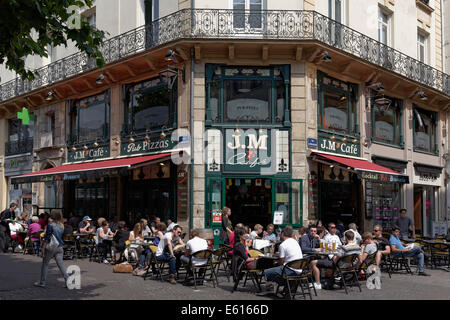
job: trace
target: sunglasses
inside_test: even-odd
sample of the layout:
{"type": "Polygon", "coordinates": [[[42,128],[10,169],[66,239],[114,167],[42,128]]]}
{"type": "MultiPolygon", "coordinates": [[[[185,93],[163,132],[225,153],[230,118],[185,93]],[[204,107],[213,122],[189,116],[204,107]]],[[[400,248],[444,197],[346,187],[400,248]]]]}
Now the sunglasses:
{"type": "Polygon", "coordinates": [[[375,229],[372,231],[377,232],[382,231],[380,230],[375,230],[375,229]]]}

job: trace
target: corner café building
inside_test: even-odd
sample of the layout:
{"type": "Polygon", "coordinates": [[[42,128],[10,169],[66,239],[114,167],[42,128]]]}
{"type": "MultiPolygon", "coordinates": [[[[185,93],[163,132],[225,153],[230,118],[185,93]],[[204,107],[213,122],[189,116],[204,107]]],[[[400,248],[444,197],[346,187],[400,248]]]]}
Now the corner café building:
{"type": "MultiPolygon", "coordinates": [[[[141,47],[126,45],[146,36],[134,37],[148,30],[141,28],[120,36],[119,45],[110,47],[119,58],[110,60],[103,70],[92,68],[63,80],[71,84],[57,83],[53,85],[62,96],[65,124],[63,136],[66,164],[57,168],[90,163],[96,166],[107,161],[130,161],[117,166],[118,162],[97,169],[83,167],[72,172],[58,171],[51,175],[64,181],[64,208],[100,215],[125,218],[144,212],[155,213],[163,219],[171,217],[197,228],[213,226],[213,214],[226,205],[232,208],[231,222],[266,225],[277,211],[284,213],[284,224],[305,225],[316,220],[354,222],[369,231],[375,219],[396,218],[388,212],[405,205],[411,215],[413,211],[411,185],[415,152],[426,152],[414,162],[439,167],[444,151],[440,144],[432,152],[412,149],[412,139],[423,142],[434,135],[421,127],[414,139],[409,119],[414,119],[412,103],[437,114],[436,121],[434,139],[441,139],[444,115],[441,109],[449,103],[449,97],[440,81],[447,77],[436,77],[429,81],[408,72],[407,64],[415,68],[424,65],[409,57],[401,56],[401,66],[380,58],[378,50],[369,56],[365,47],[378,48],[380,43],[359,33],[356,38],[368,45],[355,47],[346,41],[340,41],[331,30],[337,30],[348,39],[355,37],[354,31],[312,11],[304,11],[299,15],[284,11],[275,11],[275,16],[283,22],[267,24],[258,18],[267,17],[267,13],[242,19],[245,29],[232,23],[232,11],[227,11],[228,23],[221,24],[220,10],[192,10],[186,15],[174,14],[160,19],[152,30],[158,35],[141,47]],[[388,127],[370,118],[373,107],[368,101],[373,97],[368,88],[380,81],[386,89],[386,95],[410,102],[398,109],[406,110],[398,123],[403,124],[394,136],[404,135],[405,144],[375,151],[371,130],[378,127],[389,133],[388,127]],[[132,158],[175,152],[174,147],[161,141],[176,128],[187,128],[194,143],[192,166],[166,164],[165,159],[143,159],[135,163],[132,158]],[[169,49],[176,51],[178,57],[176,62],[177,86],[171,87],[172,81],[163,80],[164,92],[159,91],[159,77],[167,67],[164,57],[169,49]],[[372,156],[387,157],[396,147],[403,155],[395,158],[406,167],[402,172],[377,162],[372,156]],[[385,195],[374,197],[375,191],[386,189],[387,184],[401,196],[399,201],[386,199],[385,195]],[[101,73],[108,75],[109,82],[96,88],[95,79],[101,73]],[[416,94],[418,88],[430,97],[426,104],[416,94]],[[143,150],[146,141],[158,147],[143,150]],[[151,191],[154,184],[161,184],[157,191],[151,191]],[[153,207],[161,203],[169,203],[161,208],[153,207]],[[292,22],[295,28],[284,30],[292,22]],[[382,206],[375,201],[385,201],[382,206]],[[164,110],[155,107],[166,106],[164,110]]],[[[47,87],[33,92],[45,96],[47,87]]],[[[401,54],[387,47],[395,59],[401,54]]],[[[37,171],[31,175],[44,177],[45,173],[37,171]]],[[[439,201],[439,213],[445,202],[439,201]]]]}

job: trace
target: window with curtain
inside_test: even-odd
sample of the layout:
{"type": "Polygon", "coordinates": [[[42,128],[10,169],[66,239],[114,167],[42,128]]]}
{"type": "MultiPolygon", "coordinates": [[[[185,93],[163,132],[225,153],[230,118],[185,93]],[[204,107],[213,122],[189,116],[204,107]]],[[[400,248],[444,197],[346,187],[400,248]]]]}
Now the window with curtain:
{"type": "Polygon", "coordinates": [[[373,141],[378,142],[386,143],[398,146],[403,146],[401,127],[401,118],[402,112],[401,110],[402,104],[400,100],[388,97],[387,99],[391,100],[391,104],[387,107],[376,103],[376,98],[372,98],[372,127],[373,125],[372,137],[373,141]]]}
{"type": "Polygon", "coordinates": [[[71,114],[71,141],[74,143],[88,142],[106,139],[109,137],[110,115],[110,99],[109,90],[108,90],[100,94],[72,101],[71,114]]]}
{"type": "Polygon", "coordinates": [[[438,153],[436,141],[437,114],[436,112],[426,110],[413,106],[414,126],[414,149],[417,151],[421,151],[433,153],[438,153]]]}
{"type": "Polygon", "coordinates": [[[176,81],[173,87],[169,90],[167,77],[158,77],[125,86],[126,97],[125,102],[127,131],[139,133],[149,130],[156,131],[165,126],[168,128],[175,126],[175,115],[177,94],[176,81]]]}

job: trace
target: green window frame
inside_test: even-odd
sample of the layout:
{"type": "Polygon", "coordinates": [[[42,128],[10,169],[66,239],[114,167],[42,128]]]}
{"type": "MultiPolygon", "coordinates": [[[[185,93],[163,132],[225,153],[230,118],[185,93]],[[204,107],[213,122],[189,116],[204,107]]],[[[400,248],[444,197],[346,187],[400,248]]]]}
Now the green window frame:
{"type": "Polygon", "coordinates": [[[318,70],[318,124],[319,130],[326,133],[352,137],[353,138],[359,138],[358,109],[358,85],[333,78],[318,70]],[[337,109],[332,112],[336,115],[331,115],[330,118],[339,119],[340,123],[329,124],[325,123],[326,117],[325,112],[328,108],[337,109]],[[342,108],[325,107],[325,102],[326,96],[336,99],[342,108]],[[346,125],[339,127],[343,120],[346,120],[346,125]],[[345,119],[341,116],[345,109],[346,115],[345,119]]]}
{"type": "MultiPolygon", "coordinates": [[[[264,66],[228,66],[216,64],[206,64],[206,102],[206,118],[205,125],[209,126],[213,125],[217,126],[224,125],[244,125],[248,127],[269,126],[273,126],[282,127],[291,125],[290,118],[290,65],[264,66]],[[232,113],[230,104],[226,102],[227,98],[233,97],[234,101],[239,100],[250,100],[253,96],[252,91],[257,89],[262,93],[255,96],[259,98],[263,94],[267,93],[267,117],[263,119],[255,118],[255,113],[260,115],[262,113],[250,108],[258,108],[250,105],[247,114],[242,110],[238,113],[242,117],[237,119],[230,116],[227,120],[227,116],[232,113]],[[233,90],[240,92],[235,96],[233,90]]],[[[266,111],[261,108],[260,111],[266,111]]]]}
{"type": "Polygon", "coordinates": [[[416,152],[426,153],[434,155],[439,155],[439,149],[437,143],[437,129],[438,113],[433,111],[426,110],[417,106],[418,105],[413,104],[413,150],[416,152]],[[429,147],[426,147],[428,143],[429,147]]]}
{"type": "Polygon", "coordinates": [[[385,97],[391,101],[390,107],[385,111],[377,105],[375,101],[377,98],[375,91],[371,90],[371,134],[372,142],[380,144],[384,144],[390,146],[404,148],[404,141],[402,121],[403,117],[403,101],[399,99],[389,97],[385,97]],[[386,124],[381,123],[378,127],[377,124],[378,120],[385,123],[392,127],[392,140],[377,133],[377,129],[379,126],[380,131],[385,131],[389,136],[390,132],[386,132],[389,127],[386,127],[386,124]],[[392,116],[392,123],[387,122],[390,115],[392,116]],[[381,128],[384,126],[386,128],[381,128]]]}
{"type": "Polygon", "coordinates": [[[110,91],[109,89],[101,93],[83,98],[70,101],[69,106],[70,129],[69,134],[69,145],[79,144],[83,143],[88,144],[93,142],[104,143],[110,138],[110,91]],[[95,106],[99,106],[104,105],[103,115],[99,114],[104,121],[101,135],[97,135],[91,139],[83,139],[80,134],[80,114],[86,110],[95,106]]]}
{"type": "MultiPolygon", "coordinates": [[[[123,86],[124,94],[124,120],[122,133],[123,135],[134,134],[145,134],[148,132],[156,133],[165,130],[171,131],[173,129],[177,127],[177,100],[178,96],[177,91],[177,78],[171,77],[155,77],[146,80],[126,85],[123,86]],[[167,120],[163,123],[153,125],[150,123],[144,127],[136,127],[136,120],[135,115],[139,106],[137,105],[137,100],[142,93],[147,95],[147,99],[154,99],[153,103],[160,102],[166,102],[168,107],[167,120]],[[169,88],[169,81],[173,83],[173,87],[169,88]]],[[[159,107],[163,107],[167,105],[162,105],[159,107]]],[[[152,102],[151,100],[148,103],[152,102]]]]}

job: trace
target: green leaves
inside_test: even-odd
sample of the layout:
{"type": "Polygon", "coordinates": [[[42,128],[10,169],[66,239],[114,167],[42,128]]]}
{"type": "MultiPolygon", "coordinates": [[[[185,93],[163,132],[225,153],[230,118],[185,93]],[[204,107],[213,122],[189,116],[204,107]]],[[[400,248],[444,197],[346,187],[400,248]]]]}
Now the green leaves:
{"type": "Polygon", "coordinates": [[[87,54],[89,58],[95,59],[99,67],[104,66],[104,59],[99,48],[105,37],[105,33],[94,28],[80,18],[81,23],[79,28],[70,28],[69,19],[74,19],[74,14],[68,9],[72,6],[84,7],[92,7],[92,0],[6,0],[0,2],[0,62],[6,62],[6,67],[15,72],[24,79],[33,80],[34,76],[32,71],[26,69],[24,61],[27,56],[36,55],[43,57],[47,57],[47,45],[55,47],[61,45],[67,46],[68,39],[74,41],[78,49],[87,54]]]}

